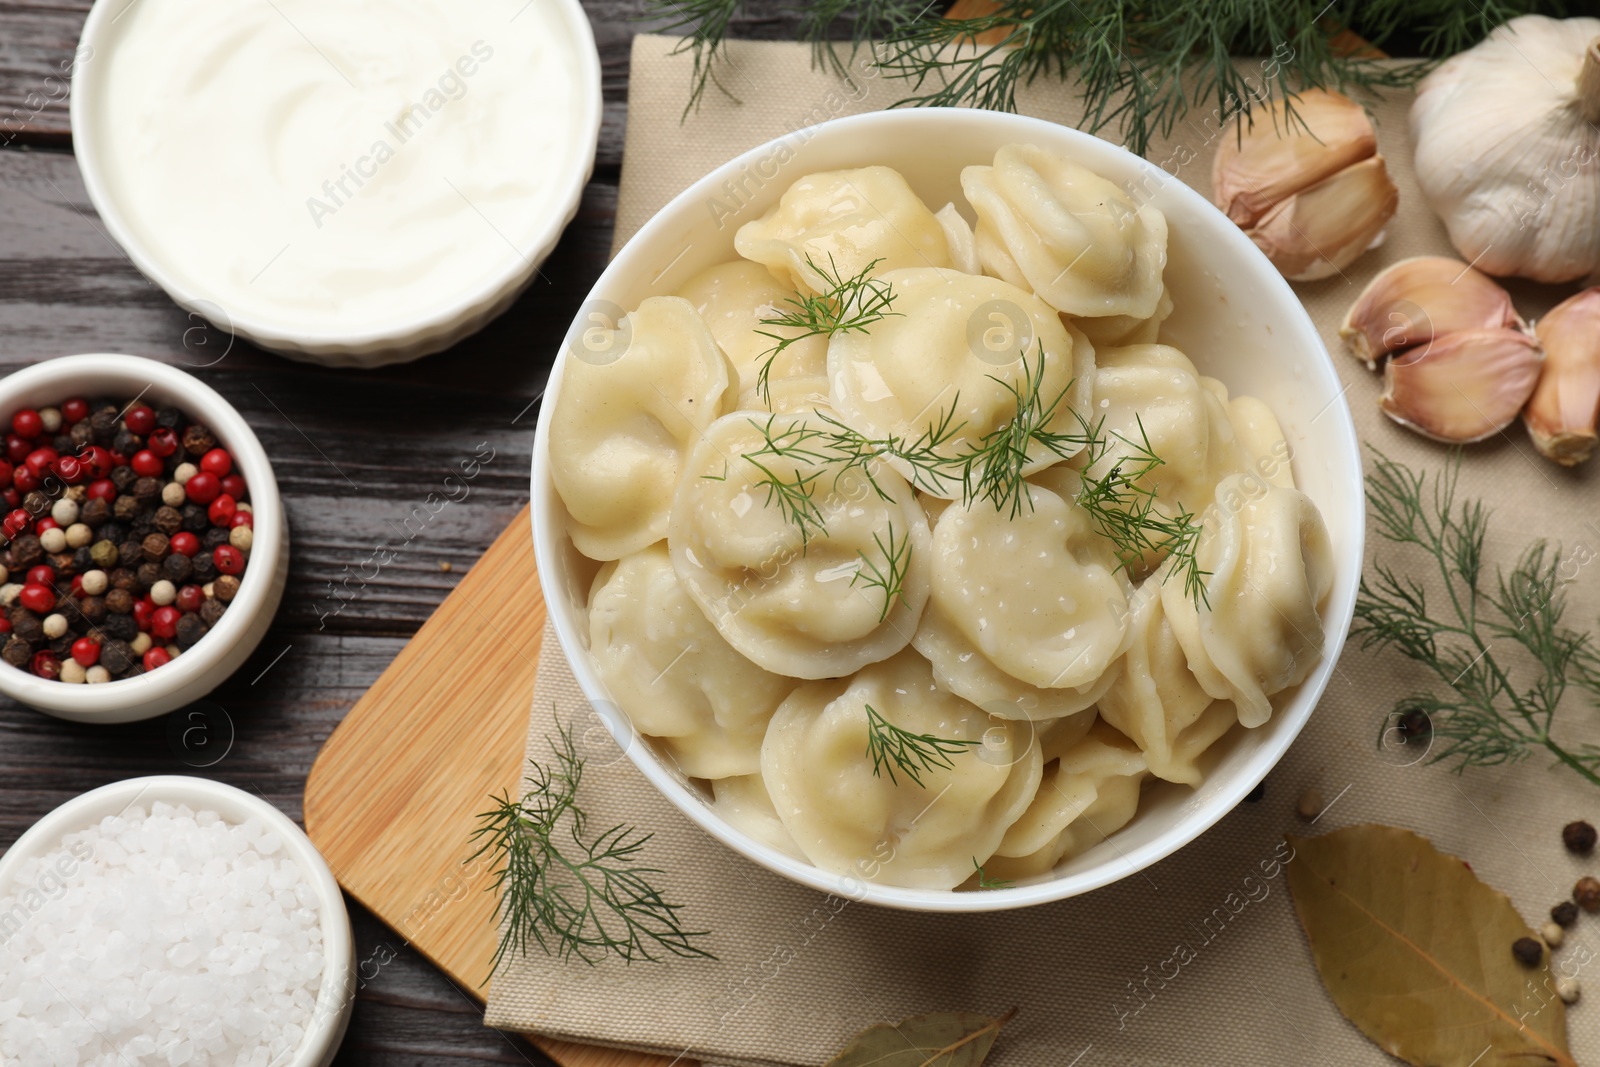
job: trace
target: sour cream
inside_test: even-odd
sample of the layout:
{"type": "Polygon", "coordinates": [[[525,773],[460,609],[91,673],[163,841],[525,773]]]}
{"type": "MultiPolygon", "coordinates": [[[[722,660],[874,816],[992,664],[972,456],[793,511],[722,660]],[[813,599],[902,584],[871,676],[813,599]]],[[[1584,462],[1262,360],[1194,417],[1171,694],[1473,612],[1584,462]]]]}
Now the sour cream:
{"type": "Polygon", "coordinates": [[[575,187],[592,160],[593,132],[584,51],[564,3],[545,0],[131,0],[104,30],[84,107],[100,188],[130,239],[174,296],[224,325],[235,319],[289,324],[309,337],[384,335],[433,322],[509,278],[520,283],[534,270],[533,258],[570,212],[575,187]]]}

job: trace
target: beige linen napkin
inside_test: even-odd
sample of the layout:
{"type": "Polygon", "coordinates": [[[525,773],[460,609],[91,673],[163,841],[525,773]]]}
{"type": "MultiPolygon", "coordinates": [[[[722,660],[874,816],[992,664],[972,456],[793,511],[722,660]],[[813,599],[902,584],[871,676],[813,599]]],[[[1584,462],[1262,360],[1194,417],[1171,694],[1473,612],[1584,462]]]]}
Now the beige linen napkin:
{"type": "MultiPolygon", "coordinates": [[[[992,1062],[1015,1067],[1090,1065],[1382,1065],[1395,1063],[1342,1018],[1319,981],[1281,876],[1265,877],[1282,837],[1371,820],[1415,828],[1506,892],[1535,928],[1589,866],[1563,852],[1559,827],[1575,817],[1600,818],[1600,790],[1538,756],[1518,767],[1454,774],[1375,744],[1396,696],[1426,683],[1408,663],[1351,647],[1305,731],[1267,780],[1264,799],[1241,805],[1203,837],[1146,871],[1079,898],[1007,913],[964,916],[918,915],[826,898],[751,865],[697,829],[661,799],[596,727],[584,735],[591,762],[583,793],[598,826],[622,820],[655,833],[647,854],[692,923],[709,929],[717,961],[564,966],[536,951],[494,980],[487,1019],[496,1026],[730,1064],[820,1064],[863,1026],[938,1009],[996,1013],[1019,1007],[992,1062]],[[1331,805],[1313,828],[1294,815],[1296,799],[1314,787],[1331,805]]],[[[863,79],[865,94],[855,101],[796,44],[735,43],[719,78],[740,103],[711,88],[701,108],[680,125],[690,66],[665,38],[637,38],[617,238],[621,243],[672,195],[724,160],[774,136],[825,118],[889,105],[901,89],[892,81],[863,79]]],[[[1366,280],[1386,263],[1420,253],[1451,253],[1442,226],[1425,208],[1412,178],[1404,93],[1376,106],[1380,145],[1401,192],[1401,210],[1385,244],[1340,278],[1296,287],[1334,354],[1362,439],[1413,466],[1437,470],[1446,451],[1389,423],[1374,406],[1381,381],[1339,348],[1336,325],[1366,280]]],[[[1469,450],[1461,488],[1493,504],[1490,558],[1510,562],[1529,536],[1557,539],[1584,561],[1600,550],[1593,467],[1572,474],[1545,462],[1516,425],[1503,438],[1469,450]]],[[[548,760],[553,711],[568,721],[595,724],[552,636],[547,631],[530,727],[529,755],[548,760]]],[[[1197,115],[1149,156],[1208,194],[1212,124],[1197,115]]],[[[1043,79],[1020,94],[1021,111],[1070,123],[1079,111],[1070,89],[1043,79]]],[[[1570,1013],[1571,1040],[1579,1062],[1600,1064],[1600,1003],[1579,1003],[1570,1013]]],[[[1592,626],[1600,609],[1594,567],[1583,567],[1567,589],[1571,622],[1592,626]]],[[[1565,713],[1569,738],[1600,740],[1593,713],[1574,700],[1565,713]]],[[[1576,929],[1561,954],[1594,959],[1600,939],[1592,918],[1576,929]]],[[[1537,316],[1560,295],[1555,290],[1513,287],[1521,312],[1537,316]]],[[[1590,999],[1600,999],[1600,967],[1584,970],[1590,999]]],[[[1369,555],[1393,551],[1369,531],[1369,555]]]]}

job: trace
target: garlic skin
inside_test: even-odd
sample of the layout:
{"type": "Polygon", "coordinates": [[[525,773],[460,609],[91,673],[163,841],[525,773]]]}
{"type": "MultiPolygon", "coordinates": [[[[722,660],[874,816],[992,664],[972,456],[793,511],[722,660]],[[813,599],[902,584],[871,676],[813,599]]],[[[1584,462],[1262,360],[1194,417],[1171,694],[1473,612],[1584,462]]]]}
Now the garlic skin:
{"type": "Polygon", "coordinates": [[[1431,344],[1416,347],[1391,358],[1385,366],[1385,390],[1379,400],[1380,408],[1394,420],[1423,435],[1442,442],[1457,444],[1478,442],[1501,431],[1515,419],[1535,389],[1545,357],[1538,341],[1515,329],[1466,329],[1437,337],[1431,344]]]}
{"type": "Polygon", "coordinates": [[[1475,328],[1520,328],[1524,325],[1504,287],[1465,263],[1448,257],[1428,256],[1399,260],[1374,277],[1354,302],[1338,332],[1352,353],[1373,369],[1380,358],[1456,331],[1475,328]]]}
{"type": "Polygon", "coordinates": [[[1589,458],[1597,443],[1596,425],[1600,410],[1600,288],[1589,288],[1562,302],[1536,323],[1535,332],[1547,355],[1538,384],[1522,416],[1537,449],[1545,456],[1564,466],[1572,466],[1589,458]]]}
{"type": "Polygon", "coordinates": [[[1213,201],[1244,230],[1287,279],[1298,281],[1316,280],[1337,274],[1382,238],[1384,228],[1398,206],[1398,191],[1387,174],[1370,120],[1359,105],[1339,93],[1310,89],[1296,96],[1292,120],[1282,99],[1260,109],[1248,127],[1242,115],[1221,142],[1213,162],[1213,201]]]}
{"type": "Polygon", "coordinates": [[[1587,277],[1600,268],[1600,87],[1600,18],[1556,19],[1528,14],[1494,29],[1479,45],[1448,60],[1421,82],[1410,115],[1417,178],[1427,204],[1441,217],[1458,252],[1479,269],[1496,276],[1517,275],[1545,282],[1562,282],[1587,277]]]}

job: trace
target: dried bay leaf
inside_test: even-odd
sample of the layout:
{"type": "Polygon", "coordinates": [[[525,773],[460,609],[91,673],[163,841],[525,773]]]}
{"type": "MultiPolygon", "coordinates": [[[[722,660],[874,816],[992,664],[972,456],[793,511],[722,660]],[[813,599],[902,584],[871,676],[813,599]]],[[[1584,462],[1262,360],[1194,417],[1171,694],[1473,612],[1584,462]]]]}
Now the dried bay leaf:
{"type": "Polygon", "coordinates": [[[1324,984],[1344,1015],[1384,1050],[1419,1067],[1498,1067],[1502,1065],[1576,1067],[1567,1045],[1565,1011],[1546,963],[1537,968],[1524,968],[1511,954],[1513,940],[1533,936],[1506,896],[1480,882],[1461,859],[1438,852],[1428,840],[1405,829],[1364,824],[1308,839],[1288,837],[1295,858],[1287,864],[1289,888],[1324,984]]]}
{"type": "Polygon", "coordinates": [[[1014,1008],[998,1018],[969,1012],[943,1012],[912,1017],[895,1024],[880,1024],[862,1031],[824,1067],[979,1067],[987,1057],[1002,1026],[1016,1014],[1014,1008]]]}

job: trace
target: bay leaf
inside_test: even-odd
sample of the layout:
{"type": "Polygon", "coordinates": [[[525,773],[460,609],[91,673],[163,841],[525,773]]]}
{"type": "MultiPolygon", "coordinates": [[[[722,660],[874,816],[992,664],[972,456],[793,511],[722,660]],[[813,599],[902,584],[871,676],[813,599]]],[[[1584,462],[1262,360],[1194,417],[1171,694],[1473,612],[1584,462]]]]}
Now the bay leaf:
{"type": "Polygon", "coordinates": [[[992,1017],[970,1012],[945,1012],[914,1016],[898,1023],[874,1025],[860,1033],[824,1067],[979,1067],[987,1057],[1002,1026],[1016,1014],[1014,1008],[1000,1017],[992,1017]]]}
{"type": "Polygon", "coordinates": [[[1555,992],[1548,959],[1537,968],[1524,967],[1512,956],[1512,942],[1533,935],[1505,895],[1482,883],[1461,859],[1439,852],[1428,840],[1406,829],[1363,824],[1309,839],[1287,837],[1295,855],[1287,865],[1289,887],[1323,982],[1344,1016],[1387,1052],[1419,1067],[1576,1066],[1567,1044],[1565,1006],[1555,992]]]}

